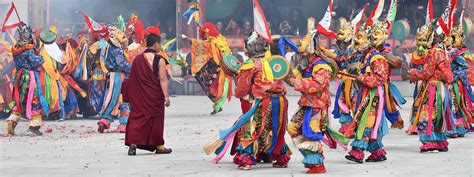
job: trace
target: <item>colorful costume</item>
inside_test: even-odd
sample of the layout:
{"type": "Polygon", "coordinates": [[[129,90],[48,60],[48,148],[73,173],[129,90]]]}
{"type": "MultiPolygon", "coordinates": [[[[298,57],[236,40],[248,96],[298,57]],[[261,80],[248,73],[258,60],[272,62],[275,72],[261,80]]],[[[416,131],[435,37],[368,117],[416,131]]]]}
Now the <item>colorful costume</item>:
{"type": "Polygon", "coordinates": [[[468,62],[472,56],[471,52],[464,46],[463,41],[463,31],[462,26],[458,26],[453,28],[450,33],[450,37],[453,39],[452,44],[453,49],[451,51],[449,55],[451,59],[449,59],[453,75],[453,82],[449,88],[453,102],[454,123],[454,127],[453,131],[448,131],[448,136],[453,137],[463,137],[467,132],[470,128],[470,123],[473,123],[474,120],[472,112],[474,111],[471,99],[472,95],[472,91],[469,83],[468,76],[469,63],[468,62]]]}
{"type": "Polygon", "coordinates": [[[314,36],[308,35],[303,40],[299,50],[300,53],[305,56],[300,59],[298,67],[293,69],[293,73],[296,78],[289,81],[296,91],[298,91],[302,94],[298,102],[299,107],[291,119],[288,127],[288,131],[295,145],[304,157],[302,162],[308,170],[307,173],[325,173],[326,171],[323,160],[324,159],[322,145],[323,139],[328,140],[324,142],[332,148],[336,148],[337,143],[347,145],[349,141],[341,134],[331,129],[329,123],[328,109],[331,103],[329,89],[329,84],[331,75],[335,74],[329,64],[321,57],[315,54],[310,53],[306,50],[308,45],[314,45],[307,41],[313,40],[314,36]]]}
{"type": "MultiPolygon", "coordinates": [[[[351,113],[355,112],[355,99],[357,99],[358,94],[356,90],[358,86],[354,79],[340,74],[338,86],[336,92],[334,107],[332,113],[335,119],[339,119],[341,126],[339,130],[340,133],[345,133],[347,129],[350,125],[352,121],[352,117],[351,113]]],[[[336,59],[339,69],[343,72],[348,72],[349,67],[360,62],[360,58],[352,56],[353,50],[353,45],[354,31],[352,26],[348,23],[341,19],[342,23],[338,31],[338,35],[336,43],[338,46],[338,50],[335,51],[336,55],[337,55],[336,59]]],[[[354,135],[350,135],[351,138],[354,135]]]]}
{"type": "Polygon", "coordinates": [[[105,66],[107,71],[108,71],[106,79],[106,88],[101,110],[99,114],[101,119],[98,123],[99,127],[98,131],[103,133],[104,129],[110,128],[110,124],[115,120],[113,119],[119,118],[120,126],[116,129],[121,132],[125,132],[125,126],[127,122],[128,116],[130,109],[128,104],[122,102],[121,89],[123,80],[127,77],[130,72],[131,66],[128,61],[121,46],[126,40],[126,39],[122,31],[121,31],[115,27],[109,27],[109,34],[110,38],[103,51],[103,56],[105,56],[105,66]]]}
{"type": "MultiPolygon", "coordinates": [[[[422,71],[427,60],[427,57],[429,50],[430,45],[428,44],[428,40],[432,32],[431,24],[427,24],[419,28],[417,34],[416,40],[418,48],[417,50],[413,52],[412,56],[412,60],[410,62],[410,68],[422,71]]],[[[415,85],[413,96],[414,101],[412,107],[410,118],[410,125],[406,132],[407,134],[411,135],[418,134],[416,125],[413,125],[413,122],[416,116],[417,111],[418,111],[421,99],[421,95],[426,86],[426,82],[423,80],[417,80],[419,81],[414,81],[415,85]]]]}
{"type": "Polygon", "coordinates": [[[420,152],[435,151],[433,150],[448,151],[448,144],[446,134],[445,135],[446,130],[452,130],[451,107],[451,100],[449,91],[446,85],[452,83],[453,79],[452,72],[443,49],[439,46],[443,46],[441,36],[436,32],[434,32],[433,46],[427,55],[425,64],[423,70],[411,69],[409,72],[410,80],[415,81],[424,80],[426,84],[425,88],[419,94],[420,99],[416,106],[418,107],[415,118],[412,124],[417,127],[420,141],[423,144],[420,148],[420,152]]]}
{"type": "Polygon", "coordinates": [[[87,51],[87,63],[88,72],[87,70],[89,81],[88,80],[87,104],[89,106],[86,106],[92,110],[90,110],[92,115],[97,115],[100,113],[103,99],[105,96],[104,89],[105,91],[105,77],[106,69],[104,64],[104,60],[105,55],[102,55],[104,50],[100,49],[100,43],[107,43],[101,40],[94,43],[89,47],[89,51],[87,51]]]}
{"type": "MultiPolygon", "coordinates": [[[[363,85],[361,88],[361,98],[356,110],[354,120],[350,130],[354,130],[355,135],[354,140],[351,144],[352,149],[346,157],[346,159],[360,163],[362,163],[364,158],[364,151],[370,151],[371,155],[366,160],[366,162],[374,162],[386,160],[386,152],[383,148],[382,137],[388,133],[388,124],[387,119],[395,123],[400,115],[393,116],[390,109],[396,107],[393,105],[393,98],[390,92],[391,86],[389,83],[389,65],[386,58],[374,48],[364,51],[367,47],[368,31],[361,30],[357,36],[358,44],[355,48],[362,52],[363,61],[360,67],[360,74],[357,79],[363,85]],[[359,46],[364,43],[367,46],[359,46]]],[[[374,35],[374,31],[379,30],[384,32],[380,34],[387,34],[384,27],[384,22],[379,22],[374,25],[373,31],[369,31],[374,35]]],[[[372,43],[378,47],[384,42],[378,41],[381,43],[372,43]]]]}
{"type": "Polygon", "coordinates": [[[43,30],[40,34],[40,38],[43,43],[40,51],[40,55],[44,58],[43,68],[44,72],[41,73],[42,83],[44,83],[44,94],[46,101],[49,105],[50,111],[48,118],[53,119],[64,119],[64,110],[63,93],[65,93],[61,86],[61,75],[59,69],[63,63],[63,53],[60,49],[56,42],[57,29],[54,25],[49,28],[43,30]]]}
{"type": "MultiPolygon", "coordinates": [[[[239,140],[238,146],[236,147],[237,153],[234,158],[234,163],[238,165],[240,170],[248,170],[258,162],[267,158],[272,161],[277,161],[272,165],[275,167],[286,168],[291,154],[284,138],[287,125],[287,116],[288,102],[285,97],[286,91],[283,81],[272,81],[268,79],[273,77],[264,73],[262,64],[270,54],[269,51],[266,57],[262,56],[261,53],[257,55],[249,55],[254,58],[248,60],[241,68],[237,77],[236,94],[236,98],[242,98],[250,94],[255,98],[255,102],[250,110],[240,117],[232,127],[221,131],[219,140],[209,144],[205,148],[206,153],[209,154],[214,152],[219,155],[213,161],[217,163],[224,154],[228,146],[232,143],[234,136],[238,136],[239,140]]],[[[248,51],[255,51],[255,49],[248,46],[255,46],[253,43],[245,45],[248,51]]],[[[263,40],[259,36],[254,42],[262,43],[263,40]]]]}
{"type": "Polygon", "coordinates": [[[73,78],[73,76],[80,67],[82,69],[86,67],[81,65],[81,61],[82,59],[80,55],[78,57],[76,54],[76,49],[78,45],[77,42],[71,39],[62,39],[59,44],[61,49],[65,54],[63,58],[65,60],[65,64],[61,68],[60,75],[61,73],[60,83],[63,91],[62,96],[64,105],[64,109],[65,117],[74,117],[80,112],[78,102],[78,97],[85,97],[86,93],[77,83],[73,78]]]}
{"type": "Polygon", "coordinates": [[[212,23],[207,23],[200,29],[200,36],[205,41],[201,41],[193,39],[191,40],[192,46],[192,67],[191,71],[197,81],[203,90],[210,99],[214,103],[213,107],[214,109],[211,115],[223,110],[221,108],[224,103],[232,97],[232,77],[221,68],[222,58],[226,55],[230,55],[231,53],[225,38],[220,34],[212,23]]]}
{"type": "Polygon", "coordinates": [[[30,131],[37,135],[43,135],[39,130],[41,126],[43,116],[48,113],[48,106],[44,99],[41,86],[40,85],[40,79],[39,70],[44,61],[43,57],[39,56],[36,50],[36,42],[31,29],[27,24],[22,23],[17,30],[19,34],[18,37],[17,42],[12,49],[12,52],[14,59],[17,72],[15,73],[13,100],[12,103],[13,106],[11,116],[7,119],[8,129],[8,134],[14,135],[14,130],[17,123],[24,116],[30,120],[29,131],[30,131]]]}
{"type": "MultiPolygon", "coordinates": [[[[13,76],[15,72],[15,64],[13,60],[13,58],[11,54],[11,47],[9,43],[0,39],[0,73],[1,71],[0,80],[0,109],[8,111],[9,106],[8,104],[12,101],[13,83],[13,76]]],[[[1,113],[0,111],[1,116],[0,117],[8,116],[8,112],[6,112],[2,111],[1,113]]]]}

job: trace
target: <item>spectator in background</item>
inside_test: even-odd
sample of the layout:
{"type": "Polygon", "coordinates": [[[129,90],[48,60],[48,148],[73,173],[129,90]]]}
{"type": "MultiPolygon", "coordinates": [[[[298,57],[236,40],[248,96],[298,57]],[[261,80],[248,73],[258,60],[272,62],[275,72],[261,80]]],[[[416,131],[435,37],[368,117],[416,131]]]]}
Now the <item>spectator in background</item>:
{"type": "Polygon", "coordinates": [[[161,33],[160,36],[161,39],[163,39],[163,42],[161,43],[166,43],[168,41],[167,37],[167,33],[161,33]]]}
{"type": "Polygon", "coordinates": [[[285,21],[280,22],[279,27],[279,31],[281,35],[292,35],[292,30],[290,25],[288,21],[287,20],[283,20],[285,21]]]}
{"type": "Polygon", "coordinates": [[[230,19],[230,20],[225,30],[227,35],[239,36],[240,34],[240,28],[237,23],[234,19],[230,19]]]}
{"type": "Polygon", "coordinates": [[[167,26],[165,32],[166,30],[165,34],[166,33],[168,38],[170,39],[175,37],[176,32],[175,29],[175,25],[172,20],[170,20],[167,22],[167,26]]]}
{"type": "Polygon", "coordinates": [[[274,32],[272,28],[272,23],[268,21],[267,24],[269,30],[271,34],[274,34],[274,32]]]}
{"type": "Polygon", "coordinates": [[[288,19],[289,24],[292,28],[292,33],[293,35],[297,35],[297,31],[300,34],[306,34],[306,19],[302,13],[299,9],[293,8],[290,12],[289,17],[289,21],[288,19]]]}
{"type": "Polygon", "coordinates": [[[244,19],[243,27],[242,31],[242,35],[246,37],[250,35],[253,31],[253,29],[249,20],[248,19],[244,19]]]}
{"type": "Polygon", "coordinates": [[[194,77],[192,75],[191,69],[192,63],[192,55],[191,53],[187,53],[185,59],[188,64],[188,66],[184,67],[182,67],[183,71],[182,69],[183,77],[185,77],[187,79],[194,77]]]}
{"type": "Polygon", "coordinates": [[[157,28],[161,29],[161,28],[160,25],[161,27],[161,22],[158,20],[155,25],[157,28]]]}
{"type": "Polygon", "coordinates": [[[223,25],[221,21],[219,21],[216,23],[216,27],[219,32],[221,33],[225,32],[223,30],[223,25]]]}

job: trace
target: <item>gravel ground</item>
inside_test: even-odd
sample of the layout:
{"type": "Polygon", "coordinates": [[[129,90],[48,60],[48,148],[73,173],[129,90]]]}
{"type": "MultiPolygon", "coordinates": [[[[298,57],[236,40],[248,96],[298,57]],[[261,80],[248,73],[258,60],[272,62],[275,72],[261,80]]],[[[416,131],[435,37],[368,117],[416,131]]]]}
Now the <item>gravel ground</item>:
{"type": "MultiPolygon", "coordinates": [[[[229,127],[240,114],[240,106],[238,100],[234,99],[224,107],[224,111],[214,116],[208,115],[211,110],[210,101],[205,96],[180,96],[172,98],[171,107],[166,110],[165,138],[167,146],[173,148],[173,153],[168,155],[157,155],[144,151],[138,151],[136,156],[132,157],[127,155],[127,149],[124,145],[124,134],[116,133],[112,131],[102,134],[96,133],[97,119],[77,118],[61,122],[49,121],[44,122],[42,130],[46,133],[43,137],[35,137],[26,131],[28,125],[27,121],[21,121],[17,127],[17,137],[5,137],[6,123],[0,123],[0,177],[15,176],[109,176],[142,176],[146,177],[155,176],[270,176],[305,176],[305,170],[301,164],[302,156],[292,144],[288,135],[286,140],[294,153],[287,169],[273,169],[270,164],[259,164],[249,171],[239,171],[232,163],[232,158],[228,155],[223,158],[220,164],[214,164],[210,161],[214,157],[205,155],[201,147],[218,137],[218,130],[229,127]],[[46,134],[47,129],[52,131],[46,134]]],[[[404,130],[391,129],[389,134],[383,139],[389,156],[386,162],[374,163],[355,164],[347,161],[344,157],[346,153],[340,148],[333,150],[325,147],[325,163],[327,170],[326,176],[473,176],[474,168],[473,162],[474,156],[474,135],[470,132],[465,138],[449,139],[450,149],[448,153],[435,153],[419,154],[418,136],[409,136],[404,134],[404,130]]],[[[290,105],[289,114],[292,115],[295,110],[298,97],[288,97],[290,105]]],[[[411,102],[410,98],[408,103],[402,109],[402,115],[407,123],[411,102]]],[[[338,123],[333,120],[334,128],[338,128],[338,123]]],[[[113,123],[111,127],[116,128],[117,123],[113,123]]]]}

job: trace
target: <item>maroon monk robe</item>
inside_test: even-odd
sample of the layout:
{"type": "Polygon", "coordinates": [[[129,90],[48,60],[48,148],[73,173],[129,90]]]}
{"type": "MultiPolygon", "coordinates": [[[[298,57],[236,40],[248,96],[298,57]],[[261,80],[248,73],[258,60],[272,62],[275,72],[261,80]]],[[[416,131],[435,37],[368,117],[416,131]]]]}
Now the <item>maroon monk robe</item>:
{"type": "Polygon", "coordinates": [[[161,59],[157,54],[153,60],[153,67],[144,56],[144,54],[140,54],[135,59],[132,66],[129,78],[125,83],[124,91],[122,90],[125,100],[130,104],[131,110],[126,128],[125,145],[129,146],[132,144],[136,144],[137,148],[151,151],[155,151],[157,146],[164,144],[163,134],[164,130],[164,123],[165,99],[160,84],[158,72],[158,64],[161,59]]]}

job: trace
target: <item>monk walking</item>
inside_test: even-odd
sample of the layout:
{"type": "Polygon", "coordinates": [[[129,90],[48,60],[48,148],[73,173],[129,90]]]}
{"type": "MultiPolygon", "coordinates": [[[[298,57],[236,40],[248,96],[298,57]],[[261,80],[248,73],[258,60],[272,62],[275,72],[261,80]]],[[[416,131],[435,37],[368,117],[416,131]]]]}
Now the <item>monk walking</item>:
{"type": "Polygon", "coordinates": [[[150,33],[146,39],[147,48],[144,53],[137,56],[133,62],[129,78],[124,84],[123,94],[126,101],[130,103],[131,110],[126,128],[125,145],[129,146],[128,155],[136,155],[136,149],[148,150],[157,154],[170,154],[172,150],[164,147],[164,138],[163,140],[165,106],[168,107],[170,102],[168,91],[168,84],[166,68],[167,61],[157,52],[160,52],[161,40],[160,36],[154,33],[150,33]]]}

